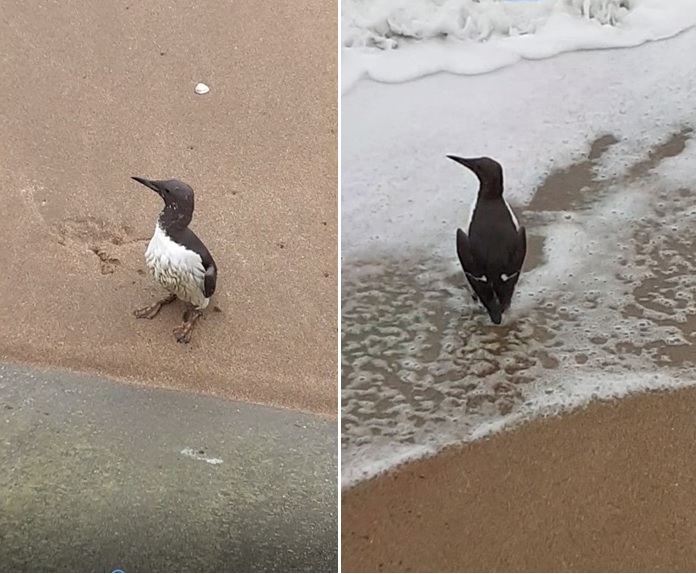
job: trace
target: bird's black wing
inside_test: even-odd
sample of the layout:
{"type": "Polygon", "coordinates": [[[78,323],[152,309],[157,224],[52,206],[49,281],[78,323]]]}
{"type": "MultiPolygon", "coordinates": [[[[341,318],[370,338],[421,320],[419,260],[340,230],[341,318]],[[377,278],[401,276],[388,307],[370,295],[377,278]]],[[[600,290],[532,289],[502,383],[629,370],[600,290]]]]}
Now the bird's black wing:
{"type": "Polygon", "coordinates": [[[462,229],[458,229],[456,237],[457,239],[457,254],[464,272],[469,283],[479,300],[488,308],[488,307],[493,296],[493,292],[485,274],[485,268],[477,263],[473,256],[468,236],[462,229]]]}
{"type": "Polygon", "coordinates": [[[213,265],[206,269],[204,277],[204,294],[206,298],[210,298],[214,293],[216,289],[217,273],[217,268],[213,265]]]}
{"type": "Polygon", "coordinates": [[[216,290],[217,274],[217,266],[212,256],[207,248],[194,232],[187,228],[172,232],[172,237],[177,243],[184,244],[191,247],[201,258],[204,269],[204,295],[207,299],[212,296],[216,290]]]}
{"type": "Polygon", "coordinates": [[[460,263],[465,273],[470,272],[473,265],[468,238],[466,233],[459,227],[456,234],[457,252],[460,263]]]}
{"type": "Polygon", "coordinates": [[[501,281],[498,285],[496,290],[503,309],[507,309],[511,302],[522,268],[526,254],[526,229],[522,226],[517,231],[518,240],[512,250],[508,255],[508,262],[505,268],[505,278],[501,277],[501,281]]]}

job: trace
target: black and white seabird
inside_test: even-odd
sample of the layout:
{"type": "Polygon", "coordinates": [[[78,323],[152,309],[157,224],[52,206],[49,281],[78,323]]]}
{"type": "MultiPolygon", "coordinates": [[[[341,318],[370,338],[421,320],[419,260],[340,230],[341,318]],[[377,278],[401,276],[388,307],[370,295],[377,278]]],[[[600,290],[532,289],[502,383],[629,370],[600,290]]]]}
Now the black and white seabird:
{"type": "Polygon", "coordinates": [[[469,168],[478,178],[480,185],[477,198],[471,209],[467,232],[457,229],[457,253],[467,279],[474,292],[474,300],[479,299],[488,311],[491,321],[498,326],[501,322],[503,314],[509,307],[522,267],[526,253],[526,231],[519,223],[512,210],[503,196],[503,173],[501,165],[489,157],[465,158],[449,155],[448,158],[469,168]]]}
{"type": "Polygon", "coordinates": [[[217,267],[208,249],[188,226],[192,220],[194,208],[194,192],[190,186],[178,180],[164,180],[154,181],[132,176],[132,179],[157,192],[164,201],[164,207],[158,218],[154,233],[145,253],[146,264],[156,281],[170,293],[167,297],[134,312],[136,317],[152,319],[157,315],[162,306],[173,302],[178,298],[189,304],[190,308],[185,312],[182,324],[173,331],[179,343],[189,343],[193,326],[207,306],[216,289],[217,267]]]}

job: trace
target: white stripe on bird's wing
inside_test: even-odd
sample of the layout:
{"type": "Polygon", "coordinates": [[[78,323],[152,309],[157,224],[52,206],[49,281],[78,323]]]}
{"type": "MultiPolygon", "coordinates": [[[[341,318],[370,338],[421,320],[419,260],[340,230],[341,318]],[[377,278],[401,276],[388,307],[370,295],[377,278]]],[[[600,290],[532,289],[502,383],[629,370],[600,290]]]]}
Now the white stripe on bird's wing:
{"type": "Polygon", "coordinates": [[[477,281],[484,283],[488,282],[487,276],[485,275],[478,277],[468,272],[465,272],[467,276],[477,281]]]}
{"type": "Polygon", "coordinates": [[[520,273],[518,272],[517,272],[510,275],[508,277],[508,275],[504,273],[500,275],[501,280],[504,282],[506,282],[511,279],[515,277],[520,273]]]}

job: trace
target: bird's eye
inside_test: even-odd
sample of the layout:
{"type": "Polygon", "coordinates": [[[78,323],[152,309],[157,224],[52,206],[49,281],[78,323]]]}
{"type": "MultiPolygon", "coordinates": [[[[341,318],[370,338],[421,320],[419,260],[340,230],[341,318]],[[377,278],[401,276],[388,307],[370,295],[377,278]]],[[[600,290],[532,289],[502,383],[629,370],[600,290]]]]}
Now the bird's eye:
{"type": "Polygon", "coordinates": [[[170,191],[171,190],[167,189],[165,190],[168,195],[170,192],[170,191]]]}

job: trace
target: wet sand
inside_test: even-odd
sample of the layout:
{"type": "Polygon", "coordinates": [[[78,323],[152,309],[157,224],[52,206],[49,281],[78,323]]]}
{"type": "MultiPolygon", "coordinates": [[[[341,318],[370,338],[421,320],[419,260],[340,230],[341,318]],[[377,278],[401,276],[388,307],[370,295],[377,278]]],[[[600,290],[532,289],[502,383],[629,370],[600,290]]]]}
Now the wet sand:
{"type": "Polygon", "coordinates": [[[693,571],[696,566],[693,532],[696,527],[696,505],[693,498],[696,481],[693,469],[696,464],[694,412],[696,405],[696,389],[667,394],[648,394],[609,404],[591,404],[587,409],[556,418],[531,423],[517,430],[406,465],[398,471],[361,484],[342,494],[342,563],[344,572],[396,571],[401,572],[530,571],[631,571],[636,572],[693,571]]]}
{"type": "MultiPolygon", "coordinates": [[[[690,214],[696,213],[696,195],[687,189],[670,190],[651,174],[664,162],[681,154],[692,135],[686,126],[628,161],[626,171],[606,178],[601,171],[602,161],[620,139],[610,134],[599,135],[587,150],[587,156],[551,173],[538,188],[529,206],[518,206],[529,240],[522,280],[506,322],[494,329],[481,305],[474,304],[462,284],[462,272],[454,256],[448,260],[413,252],[374,263],[344,259],[342,278],[342,472],[344,483],[359,479],[419,450],[431,451],[466,440],[484,424],[529,418],[529,411],[549,412],[596,397],[615,397],[627,379],[648,378],[653,374],[691,378],[694,366],[692,349],[696,339],[695,303],[689,281],[694,275],[690,214]],[[534,273],[544,266],[550,227],[571,220],[574,244],[588,243],[607,265],[589,267],[582,263],[570,270],[577,277],[569,282],[567,276],[547,293],[537,287],[534,273]],[[623,194],[623,201],[630,201],[633,194],[650,205],[637,220],[619,226],[621,238],[606,234],[607,222],[587,214],[616,209],[611,202],[623,194]]],[[[649,382],[631,389],[659,387],[649,382]]],[[[555,263],[563,263],[566,254],[559,252],[555,263]]]]}
{"type": "Polygon", "coordinates": [[[135,385],[126,385],[104,378],[52,370],[38,373],[36,368],[17,368],[0,364],[0,549],[0,572],[206,572],[337,572],[338,555],[336,422],[305,413],[135,385]]]}
{"type": "MultiPolygon", "coordinates": [[[[696,559],[691,540],[696,523],[696,505],[692,504],[694,455],[696,389],[664,393],[654,392],[591,405],[557,417],[537,420],[477,442],[447,449],[432,458],[414,461],[343,491],[342,499],[342,571],[450,572],[484,571],[693,571],[696,559]]],[[[433,329],[422,344],[404,328],[398,347],[383,344],[385,328],[370,335],[369,349],[413,349],[415,368],[398,370],[384,352],[383,373],[372,369],[367,352],[352,338],[368,329],[357,322],[366,312],[371,279],[350,283],[355,301],[349,309],[343,364],[343,460],[360,468],[362,455],[374,463],[376,453],[427,443],[439,433],[461,436],[481,421],[523,411],[529,385],[596,373],[604,385],[609,373],[634,375],[633,371],[672,375],[687,382],[693,370],[693,345],[696,328],[692,305],[679,302],[675,287],[683,276],[689,277],[693,251],[690,236],[670,234],[670,212],[686,216],[695,199],[692,191],[683,188],[671,194],[655,185],[656,209],[631,231],[637,258],[654,273],[633,284],[632,299],[615,318],[638,318],[658,329],[668,326],[681,336],[668,343],[659,330],[641,342],[641,332],[611,333],[612,323],[596,323],[606,331],[591,330],[582,347],[563,341],[563,334],[581,330],[580,320],[599,304],[590,298],[577,318],[563,316],[561,306],[535,310],[533,330],[503,331],[491,354],[473,353],[488,343],[470,317],[448,319],[443,310],[450,283],[398,278],[388,286],[398,294],[391,316],[420,305],[433,329]],[[445,354],[435,348],[452,345],[455,369],[427,370],[421,366],[445,354]],[[465,333],[445,340],[447,322],[467,324],[465,333]],[[516,352],[519,340],[525,342],[523,354],[516,352]],[[592,365],[592,352],[602,362],[592,365]],[[676,315],[686,308],[683,322],[676,315]],[[660,235],[650,232],[662,224],[660,235]]],[[[609,183],[595,176],[595,163],[618,139],[608,135],[597,138],[585,159],[549,176],[521,215],[533,238],[550,214],[581,213],[612,192],[609,183]]],[[[680,155],[692,133],[686,126],[630,164],[620,183],[656,185],[648,178],[664,159],[680,155]]],[[[524,267],[529,271],[541,262],[539,249],[534,248],[524,267]]],[[[416,275],[426,270],[411,264],[416,275]]]]}
{"type": "Polygon", "coordinates": [[[0,124],[0,227],[0,356],[6,359],[97,372],[165,387],[190,390],[332,415],[336,413],[337,275],[336,6],[319,1],[261,4],[250,2],[119,1],[106,4],[32,1],[5,2],[0,18],[3,43],[0,124]],[[145,272],[143,255],[161,205],[158,196],[129,179],[134,175],[155,179],[175,177],[191,184],[197,194],[193,228],[209,247],[219,266],[218,289],[189,346],[178,345],[172,334],[185,309],[179,303],[166,307],[154,321],[136,320],[131,312],[163,294],[145,272]],[[208,83],[211,92],[201,97],[193,93],[196,82],[208,83]]]}

